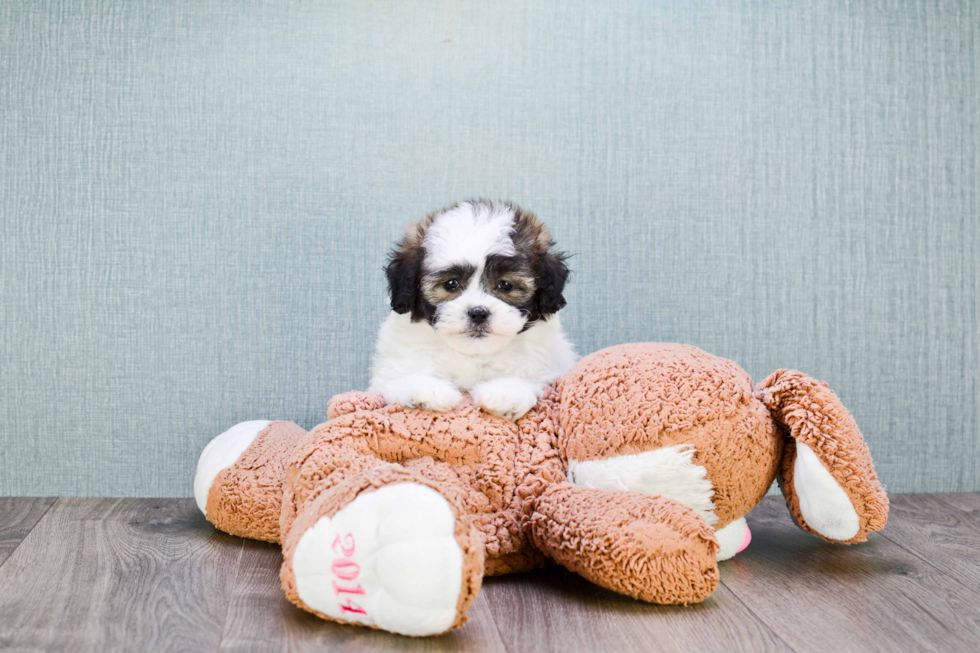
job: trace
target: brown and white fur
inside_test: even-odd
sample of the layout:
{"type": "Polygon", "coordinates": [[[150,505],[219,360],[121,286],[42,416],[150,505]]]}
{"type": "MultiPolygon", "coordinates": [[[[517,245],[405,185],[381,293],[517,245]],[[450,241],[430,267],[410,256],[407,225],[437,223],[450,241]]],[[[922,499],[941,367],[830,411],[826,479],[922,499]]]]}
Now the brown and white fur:
{"type": "Polygon", "coordinates": [[[370,390],[382,393],[388,402],[410,407],[447,411],[462,401],[462,390],[471,393],[474,403],[489,412],[515,421],[533,407],[545,387],[571,369],[577,357],[561,329],[558,312],[566,303],[562,294],[568,274],[564,255],[555,251],[549,232],[535,216],[510,203],[480,200],[459,203],[429,216],[409,228],[403,241],[394,250],[386,268],[392,311],[382,325],[377,341],[370,390]]]}

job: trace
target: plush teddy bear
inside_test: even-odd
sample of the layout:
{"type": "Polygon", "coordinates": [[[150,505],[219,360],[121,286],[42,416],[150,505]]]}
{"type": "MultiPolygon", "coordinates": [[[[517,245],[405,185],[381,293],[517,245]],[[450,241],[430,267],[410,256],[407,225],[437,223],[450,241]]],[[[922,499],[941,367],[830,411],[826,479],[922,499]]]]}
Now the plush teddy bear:
{"type": "Polygon", "coordinates": [[[803,529],[835,543],[860,542],[887,522],[888,500],[874,472],[869,452],[853,419],[827,385],[794,371],[779,370],[755,387],[740,366],[687,345],[633,344],[608,348],[586,357],[544,393],[536,407],[515,423],[486,413],[466,402],[445,414],[385,404],[380,394],[348,393],[331,399],[327,422],[307,433],[291,422],[243,422],[213,440],[200,456],[195,485],[197,503],[210,521],[228,533],[283,544],[282,586],[291,602],[323,618],[417,636],[437,634],[462,625],[484,577],[533,569],[554,561],[605,588],[656,604],[688,604],[704,600],[718,585],[718,563],[746,547],[751,537],[744,516],[759,502],[777,476],[792,516],[803,529]]]}

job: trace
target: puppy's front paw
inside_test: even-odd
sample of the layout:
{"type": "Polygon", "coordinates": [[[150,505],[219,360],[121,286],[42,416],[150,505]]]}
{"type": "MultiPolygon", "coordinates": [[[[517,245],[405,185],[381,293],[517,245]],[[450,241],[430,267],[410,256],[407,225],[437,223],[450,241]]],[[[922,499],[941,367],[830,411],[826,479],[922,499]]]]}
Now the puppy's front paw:
{"type": "Polygon", "coordinates": [[[412,375],[399,380],[389,383],[384,393],[385,398],[388,403],[397,403],[406,407],[439,411],[446,411],[450,410],[461,402],[463,396],[456,387],[448,381],[425,375],[412,375]]]}
{"type": "Polygon", "coordinates": [[[475,404],[490,413],[515,421],[528,412],[537,402],[541,387],[524,379],[512,378],[504,378],[483,383],[473,388],[472,395],[475,404]]]}
{"type": "Polygon", "coordinates": [[[409,405],[416,408],[438,411],[449,411],[462,401],[462,395],[458,389],[449,382],[433,379],[434,383],[423,383],[416,387],[412,393],[409,405]]]}

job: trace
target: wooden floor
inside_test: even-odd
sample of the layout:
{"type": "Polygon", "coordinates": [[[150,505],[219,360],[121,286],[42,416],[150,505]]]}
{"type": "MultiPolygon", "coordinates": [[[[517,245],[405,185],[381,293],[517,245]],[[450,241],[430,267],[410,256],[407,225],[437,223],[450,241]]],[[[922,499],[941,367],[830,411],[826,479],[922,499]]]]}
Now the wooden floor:
{"type": "Polygon", "coordinates": [[[749,517],[754,539],[748,550],[721,566],[722,583],[707,602],[685,608],[647,605],[603,590],[561,569],[487,580],[464,628],[439,638],[411,639],[324,622],[293,607],[282,596],[278,581],[279,548],[216,533],[189,500],[0,498],[0,651],[322,651],[415,650],[438,651],[684,651],[980,651],[980,494],[893,495],[889,525],[865,544],[848,547],[829,545],[795,528],[780,499],[768,497],[749,517]]]}

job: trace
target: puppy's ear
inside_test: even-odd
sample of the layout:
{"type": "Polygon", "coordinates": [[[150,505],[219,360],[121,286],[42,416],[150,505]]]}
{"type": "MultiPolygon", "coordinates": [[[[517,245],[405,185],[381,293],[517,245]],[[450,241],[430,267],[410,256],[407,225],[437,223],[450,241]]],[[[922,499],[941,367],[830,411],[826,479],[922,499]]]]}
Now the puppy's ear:
{"type": "Polygon", "coordinates": [[[562,293],[570,271],[565,263],[568,255],[553,250],[554,244],[547,229],[534,214],[522,210],[515,205],[507,204],[515,214],[512,237],[516,249],[521,252],[527,252],[533,262],[532,268],[536,284],[531,322],[539,316],[545,316],[558,312],[566,303],[562,293]]]}
{"type": "Polygon", "coordinates": [[[567,255],[563,253],[553,252],[550,249],[538,256],[536,264],[536,282],[537,286],[535,297],[538,312],[543,316],[555,313],[565,306],[566,302],[562,293],[570,271],[565,263],[567,255]]]}
{"type": "Polygon", "coordinates": [[[391,253],[385,269],[388,285],[392,310],[400,314],[412,312],[416,309],[419,297],[421,275],[424,253],[421,242],[411,237],[406,237],[391,253]]]}

